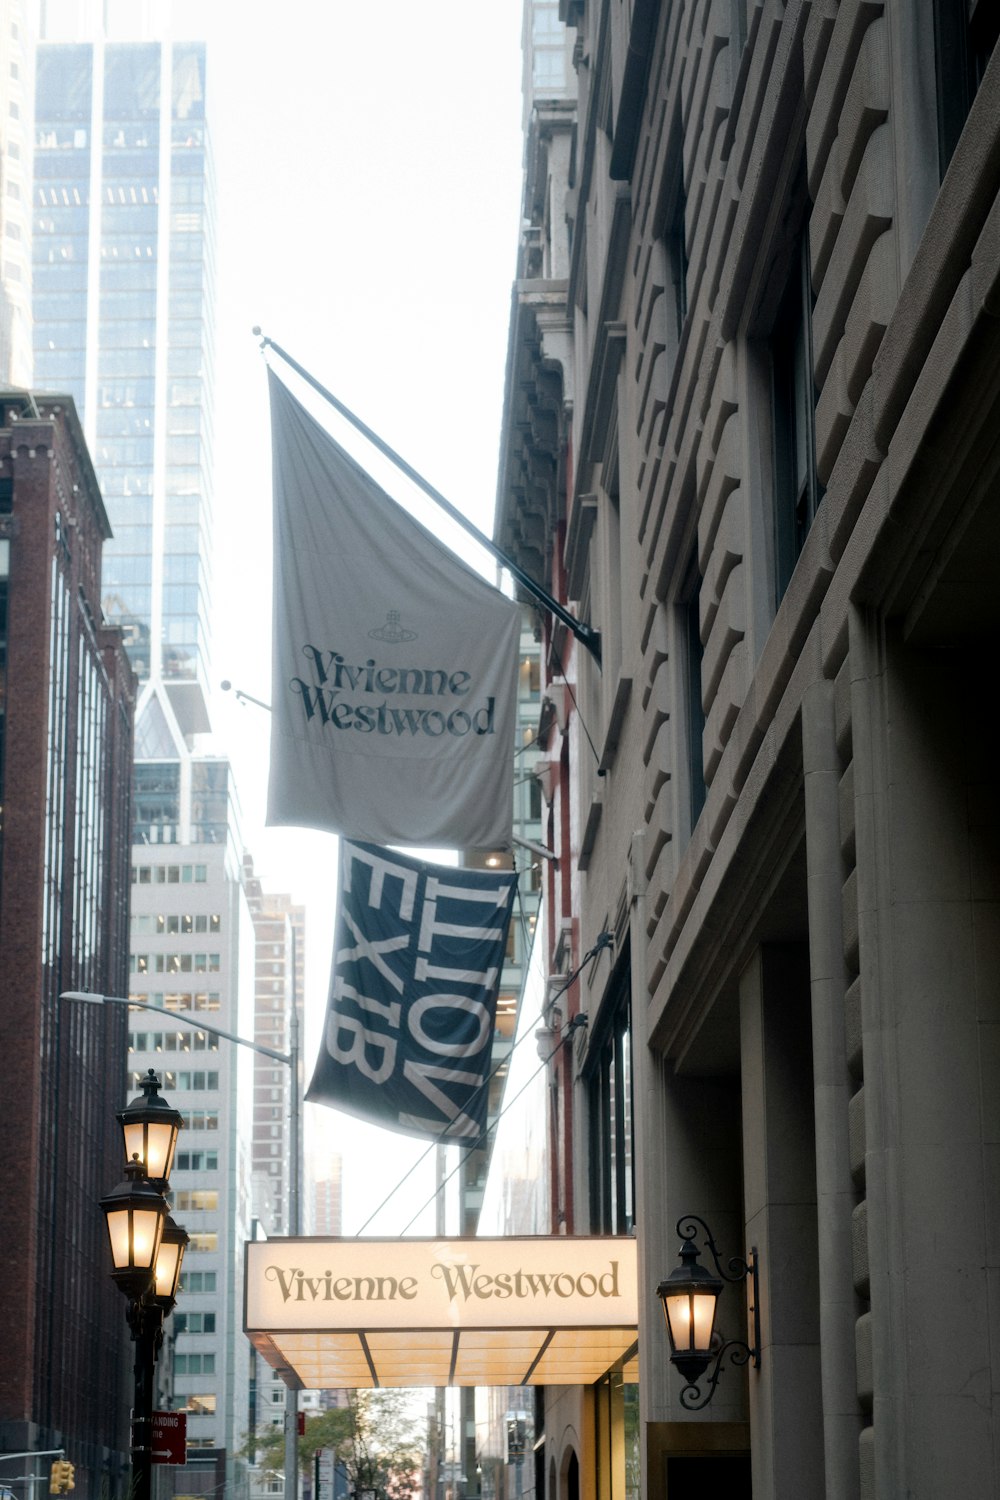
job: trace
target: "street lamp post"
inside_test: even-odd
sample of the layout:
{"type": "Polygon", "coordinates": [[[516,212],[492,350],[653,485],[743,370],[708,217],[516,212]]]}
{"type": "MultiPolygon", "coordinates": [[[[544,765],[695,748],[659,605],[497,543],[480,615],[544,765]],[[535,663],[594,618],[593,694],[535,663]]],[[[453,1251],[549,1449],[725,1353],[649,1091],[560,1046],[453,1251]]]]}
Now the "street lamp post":
{"type": "MultiPolygon", "coordinates": [[[[283,1052],[179,1012],[170,1012],[172,1020],[230,1041],[290,1067],[290,1119],[289,1138],[291,1165],[291,1178],[289,1186],[289,1234],[294,1237],[301,1233],[300,1035],[297,1008],[292,1003],[289,1029],[289,1052],[283,1052]]],[[[285,1500],[296,1500],[298,1488],[298,1414],[297,1389],[289,1386],[285,1412],[285,1500]]],[[[150,1010],[163,1018],[164,1010],[145,1001],[84,991],[66,991],[60,995],[61,1000],[105,1004],[121,1004],[133,1009],[150,1010]]]]}
{"type": "Polygon", "coordinates": [[[151,1068],[142,1085],[142,1092],[119,1115],[126,1158],[124,1180],[99,1202],[106,1219],[113,1262],[112,1277],[128,1300],[127,1319],[135,1347],[133,1409],[131,1435],[131,1500],[151,1500],[155,1363],[162,1340],[163,1319],[174,1306],[188,1234],[172,1221],[164,1195],[169,1185],[169,1174],[183,1118],[158,1094],[158,1077],[151,1068]]]}

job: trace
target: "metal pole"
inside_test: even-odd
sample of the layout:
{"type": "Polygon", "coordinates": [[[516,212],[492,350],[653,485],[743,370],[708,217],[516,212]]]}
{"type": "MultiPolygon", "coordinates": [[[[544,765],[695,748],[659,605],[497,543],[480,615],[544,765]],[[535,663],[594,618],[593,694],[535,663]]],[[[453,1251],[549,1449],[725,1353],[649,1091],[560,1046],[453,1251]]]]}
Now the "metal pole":
{"type": "Polygon", "coordinates": [[[155,1364],[162,1323],[162,1315],[159,1309],[144,1306],[140,1300],[130,1303],[128,1316],[135,1344],[134,1379],[134,1399],[131,1435],[131,1453],[132,1471],[129,1500],[152,1500],[152,1454],[155,1364]]]}
{"type": "MultiPolygon", "coordinates": [[[[299,1062],[300,1056],[299,1021],[293,992],[289,1032],[289,1058],[291,1071],[289,1140],[290,1146],[289,1227],[291,1236],[298,1236],[301,1232],[300,1187],[300,1137],[299,1062]]],[[[284,1488],[285,1500],[298,1500],[298,1387],[288,1386],[286,1394],[284,1488]]]]}
{"type": "Polygon", "coordinates": [[[302,1233],[301,1218],[301,1174],[300,1113],[301,1108],[300,1091],[300,1028],[297,1008],[293,999],[289,1036],[289,1063],[291,1071],[290,1110],[290,1158],[289,1227],[291,1236],[298,1236],[302,1233]]]}
{"type": "MultiPolygon", "coordinates": [[[[511,573],[518,583],[558,620],[565,625],[600,666],[601,662],[600,632],[587,623],[579,620],[490,538],[480,530],[440,492],[335,396],[274,340],[265,335],[261,339],[261,350],[271,348],[344,418],[440,507],[504,567],[511,573]]],[[[254,328],[255,335],[261,335],[260,328],[254,328]]]]}
{"type": "MultiPolygon", "coordinates": [[[[291,1234],[297,1236],[301,1231],[300,1197],[301,1151],[300,1112],[300,1049],[298,1013],[293,999],[289,1030],[290,1050],[285,1053],[179,1012],[166,1012],[160,1007],[128,997],[106,995],[95,992],[66,991],[61,993],[60,999],[102,1004],[122,1004],[134,1009],[150,1010],[196,1029],[219,1036],[289,1066],[291,1070],[290,1111],[290,1133],[291,1177],[289,1195],[289,1222],[291,1234]]],[[[297,1389],[288,1386],[285,1416],[285,1500],[297,1500],[298,1484],[298,1414],[297,1389]]],[[[145,1495],[130,1500],[150,1500],[148,1486],[145,1495]]]]}
{"type": "Polygon", "coordinates": [[[60,1000],[119,1004],[132,1008],[152,1011],[172,1024],[176,1022],[216,1035],[288,1065],[292,1062],[291,1054],[282,1052],[207,1023],[199,1017],[187,1015],[183,1012],[165,1011],[163,1007],[129,997],[104,995],[96,992],[66,991],[60,994],[60,1000]]]}

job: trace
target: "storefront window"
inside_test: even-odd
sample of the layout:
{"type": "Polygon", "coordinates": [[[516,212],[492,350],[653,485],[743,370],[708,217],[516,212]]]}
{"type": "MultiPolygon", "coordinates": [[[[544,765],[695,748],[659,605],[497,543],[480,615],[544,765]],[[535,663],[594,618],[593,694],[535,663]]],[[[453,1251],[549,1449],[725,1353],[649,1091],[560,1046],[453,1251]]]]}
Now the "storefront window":
{"type": "Polygon", "coordinates": [[[634,1176],[632,1130],[633,1099],[629,983],[629,967],[626,961],[613,981],[615,992],[605,1003],[591,1055],[588,1078],[591,1150],[591,1229],[593,1233],[630,1234],[634,1224],[634,1176]]]}
{"type": "Polygon", "coordinates": [[[598,1500],[639,1500],[640,1490],[639,1398],[638,1384],[625,1380],[622,1371],[610,1372],[595,1388],[595,1461],[598,1500]]]}

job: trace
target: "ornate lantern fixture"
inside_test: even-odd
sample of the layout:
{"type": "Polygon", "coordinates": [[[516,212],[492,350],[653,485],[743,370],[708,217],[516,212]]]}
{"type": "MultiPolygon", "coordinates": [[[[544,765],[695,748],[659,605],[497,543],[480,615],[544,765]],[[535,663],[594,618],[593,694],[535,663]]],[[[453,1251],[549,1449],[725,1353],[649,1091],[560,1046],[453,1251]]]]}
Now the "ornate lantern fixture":
{"type": "Polygon", "coordinates": [[[133,1300],[141,1298],[150,1288],[168,1210],[162,1194],[147,1180],[142,1163],[137,1158],[127,1164],[125,1180],[99,1201],[107,1222],[113,1262],[113,1278],[123,1293],[133,1300]]]}
{"type": "Polygon", "coordinates": [[[183,1125],[183,1116],[158,1094],[159,1080],[152,1067],[141,1083],[142,1097],[137,1097],[115,1115],[122,1127],[126,1164],[138,1159],[150,1181],[165,1187],[170,1175],[178,1134],[183,1125]]]}
{"type": "Polygon", "coordinates": [[[184,1254],[191,1238],[184,1228],[176,1223],[168,1213],[156,1259],[153,1285],[148,1299],[166,1313],[171,1311],[176,1300],[184,1254]]]}
{"type": "Polygon", "coordinates": [[[681,1237],[681,1265],[656,1287],[656,1294],[662,1301],[672,1360],[687,1382],[679,1397],[686,1410],[700,1409],[711,1401],[720,1377],[723,1357],[729,1352],[732,1365],[741,1366],[751,1362],[756,1369],[760,1364],[760,1340],[758,1262],[756,1247],[752,1247],[746,1261],[735,1256],[728,1261],[728,1273],[723,1270],[713,1236],[702,1218],[687,1214],[677,1222],[677,1232],[681,1237]],[[751,1312],[754,1330],[754,1345],[738,1340],[721,1341],[715,1331],[717,1304],[726,1282],[735,1283],[751,1279],[751,1312]],[[716,1275],[700,1264],[695,1240],[700,1227],[716,1268],[716,1275]],[[697,1382],[715,1359],[707,1393],[702,1397],[697,1382]]]}

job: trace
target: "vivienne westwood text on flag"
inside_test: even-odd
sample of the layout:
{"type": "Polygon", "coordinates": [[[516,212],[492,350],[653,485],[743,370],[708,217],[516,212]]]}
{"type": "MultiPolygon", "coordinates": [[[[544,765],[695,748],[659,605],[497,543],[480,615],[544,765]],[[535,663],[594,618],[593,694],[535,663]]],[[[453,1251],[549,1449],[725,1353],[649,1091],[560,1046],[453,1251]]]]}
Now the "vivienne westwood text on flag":
{"type": "Polygon", "coordinates": [[[267,822],[323,828],[379,843],[480,848],[510,844],[519,613],[515,603],[488,584],[403,510],[343,451],[270,370],[274,481],[274,622],[271,754],[267,822]]]}

